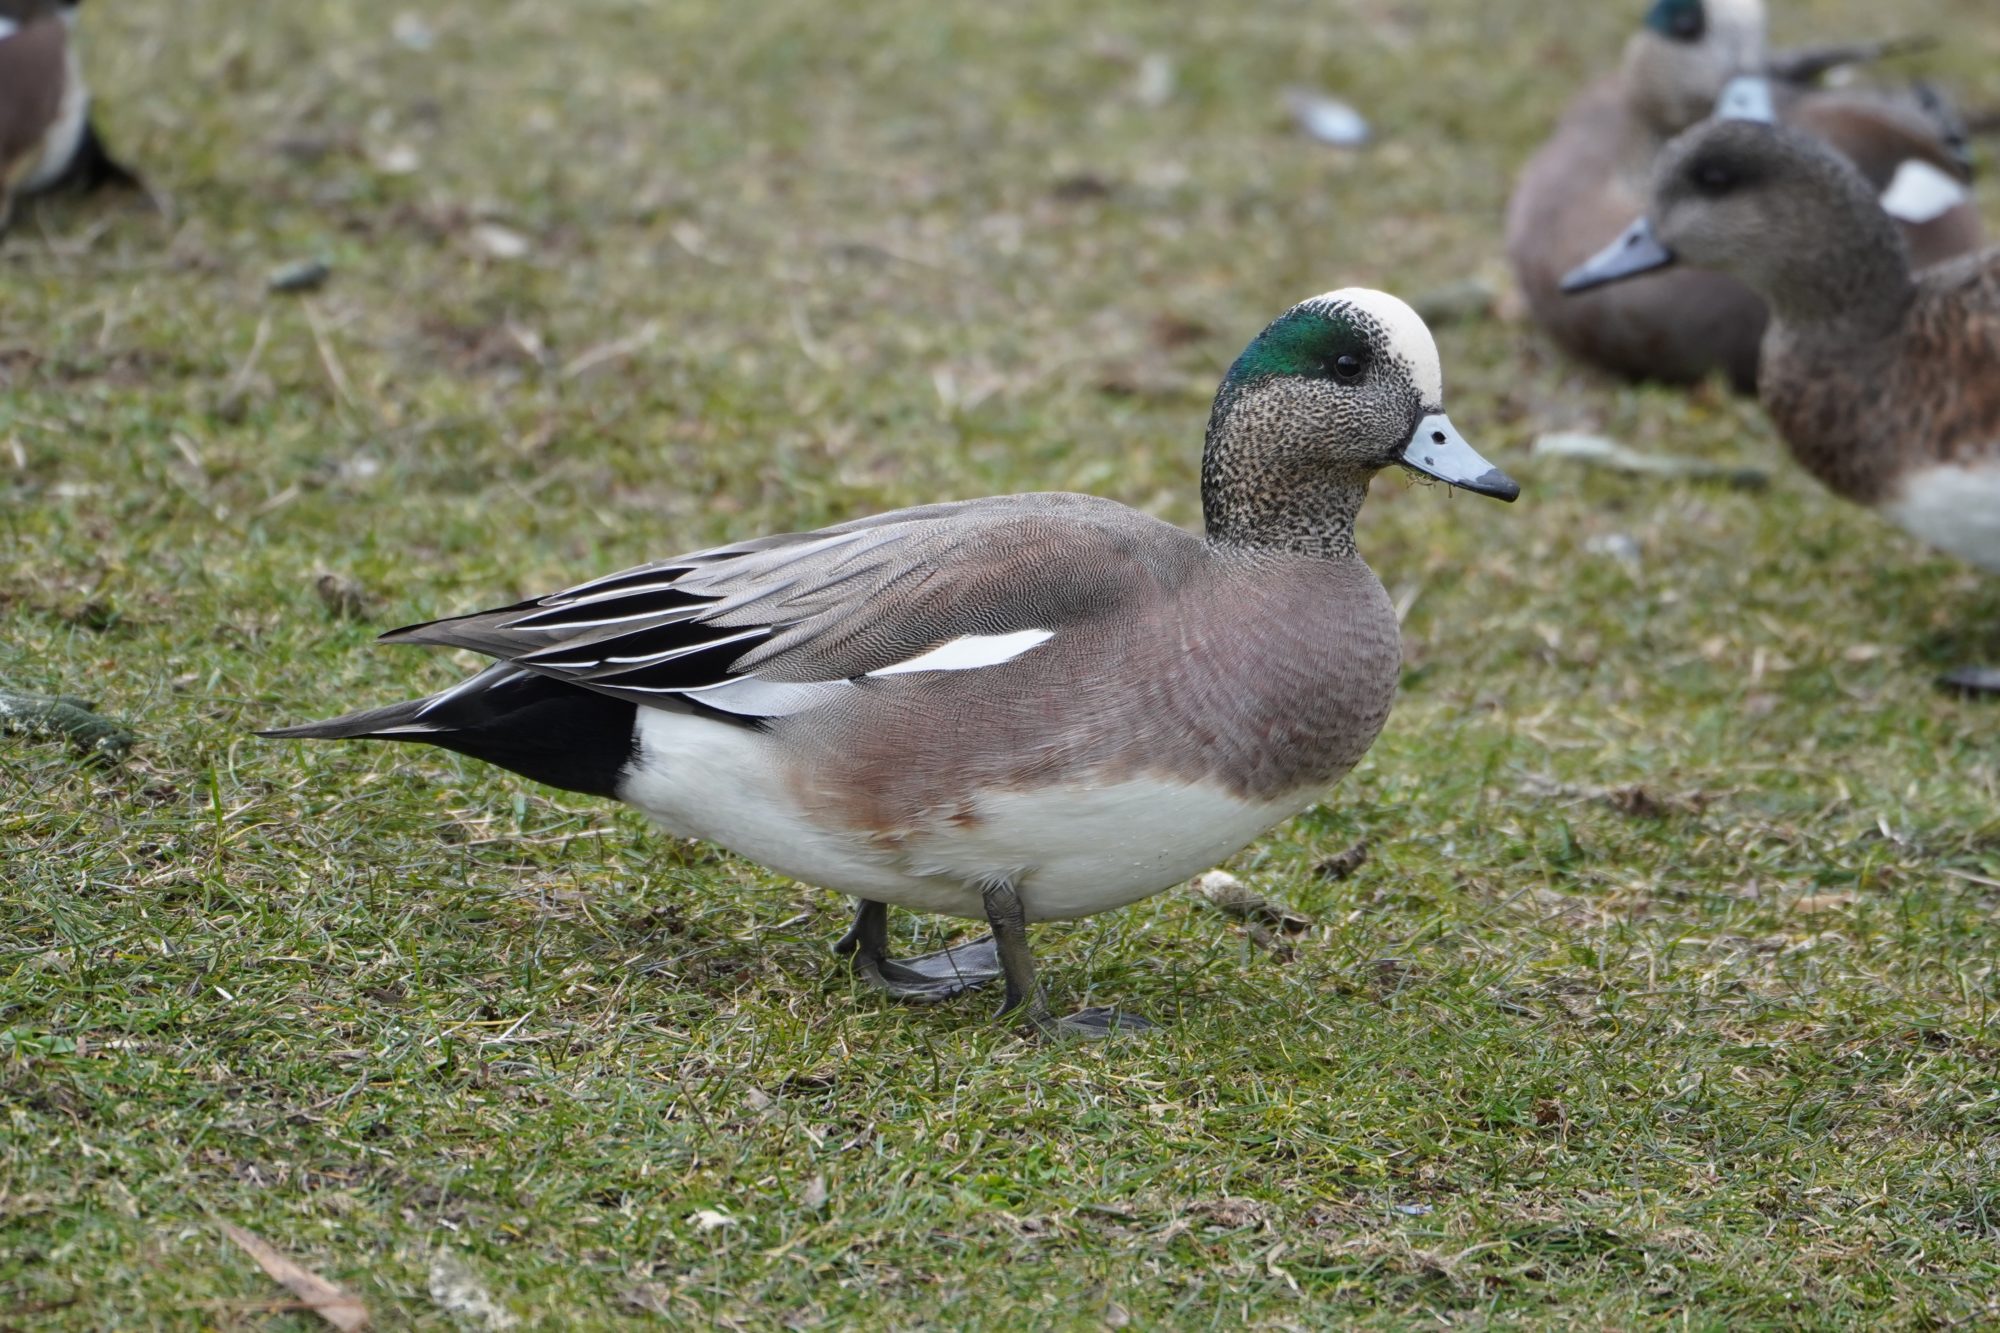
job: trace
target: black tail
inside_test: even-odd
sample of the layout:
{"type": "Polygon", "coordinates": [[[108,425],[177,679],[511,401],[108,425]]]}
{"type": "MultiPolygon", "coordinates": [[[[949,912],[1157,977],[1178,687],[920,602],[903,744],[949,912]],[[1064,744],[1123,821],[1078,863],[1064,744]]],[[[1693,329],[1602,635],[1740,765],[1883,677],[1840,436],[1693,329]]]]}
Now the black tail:
{"type": "Polygon", "coordinates": [[[501,662],[455,687],[430,698],[352,713],[332,720],[257,732],[261,737],[293,739],[364,739],[417,742],[454,750],[560,789],[613,798],[635,749],[635,704],[573,686],[501,662]]]}

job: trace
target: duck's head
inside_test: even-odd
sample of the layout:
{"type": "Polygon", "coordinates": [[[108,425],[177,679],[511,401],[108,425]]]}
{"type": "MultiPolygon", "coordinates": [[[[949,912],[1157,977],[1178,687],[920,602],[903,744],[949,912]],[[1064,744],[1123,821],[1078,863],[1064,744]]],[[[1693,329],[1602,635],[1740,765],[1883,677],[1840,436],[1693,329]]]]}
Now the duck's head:
{"type": "Polygon", "coordinates": [[[1637,111],[1660,135],[1671,135],[1705,117],[1730,77],[1762,68],[1766,57],[1766,21],[1763,0],[1652,0],[1640,28],[1628,39],[1624,60],[1625,80],[1637,111]]]}
{"type": "Polygon", "coordinates": [[[1518,485],[1471,448],[1445,414],[1439,353],[1425,322],[1402,300],[1381,291],[1348,287],[1294,305],[1256,336],[1232,366],[1214,402],[1203,469],[1204,499],[1212,535],[1255,512],[1267,517],[1286,506],[1310,510],[1313,496],[1341,488],[1363,487],[1375,472],[1393,465],[1484,495],[1510,501],[1519,495],[1518,485]]]}
{"type": "Polygon", "coordinates": [[[1696,126],[1666,145],[1656,165],[1649,210],[1614,241],[1563,279],[1563,290],[1573,293],[1679,263],[1718,270],[1736,277],[1778,307],[1805,313],[1804,307],[1842,299],[1828,281],[1858,278],[1861,268],[1900,260],[1903,244],[1865,178],[1848,163],[1805,134],[1759,117],[1719,117],[1696,126]]]}

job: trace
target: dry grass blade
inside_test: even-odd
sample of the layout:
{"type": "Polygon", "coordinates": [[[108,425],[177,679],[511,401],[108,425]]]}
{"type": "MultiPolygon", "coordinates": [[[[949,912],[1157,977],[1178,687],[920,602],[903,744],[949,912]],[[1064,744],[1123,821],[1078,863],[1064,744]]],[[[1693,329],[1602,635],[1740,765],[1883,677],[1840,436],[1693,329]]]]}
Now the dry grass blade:
{"type": "Polygon", "coordinates": [[[292,1291],[304,1305],[343,1333],[366,1328],[370,1325],[370,1313],[360,1299],[316,1274],[304,1269],[256,1235],[227,1222],[220,1222],[219,1227],[225,1236],[251,1256],[268,1275],[292,1291]]]}

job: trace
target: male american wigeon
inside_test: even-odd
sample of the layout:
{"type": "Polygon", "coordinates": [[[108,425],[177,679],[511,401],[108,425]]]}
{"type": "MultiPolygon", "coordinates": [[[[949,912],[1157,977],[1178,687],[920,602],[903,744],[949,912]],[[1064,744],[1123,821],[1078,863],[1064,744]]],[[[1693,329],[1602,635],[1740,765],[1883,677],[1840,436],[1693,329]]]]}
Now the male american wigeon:
{"type": "MultiPolygon", "coordinates": [[[[1709,114],[1733,77],[1767,69],[1763,0],[1656,0],[1629,41],[1620,70],[1584,91],[1523,171],[1508,210],[1506,247],[1535,322],[1570,354],[1625,376],[1686,383],[1720,367],[1740,389],[1753,387],[1765,312],[1757,297],[1728,275],[1693,269],[1677,270],[1585,297],[1564,299],[1559,279],[1644,205],[1655,159],[1666,141],[1709,114]]],[[[1919,265],[1976,249],[1983,233],[1965,181],[1969,172],[1951,122],[1920,97],[1813,89],[1783,77],[1767,85],[1780,118],[1821,137],[1855,161],[1900,218],[1919,265]]],[[[1868,55],[1868,48],[1829,48],[1778,62],[1798,77],[1817,74],[1836,61],[1868,55]]]]}
{"type": "Polygon", "coordinates": [[[943,503],[681,555],[508,607],[392,631],[386,640],[470,649],[497,659],[488,669],[432,697],[266,735],[415,741],[454,749],[560,788],[621,799],[679,835],[705,838],[782,873],[854,896],[859,913],[839,947],[866,980],[901,997],[934,1000],[1000,977],[1012,1009],[1041,1031],[1094,1035],[1144,1021],[1106,1008],[1054,1019],[1037,983],[1025,926],[1116,909],[1188,879],[1317,799],[1367,752],[1390,711],[1401,660],[1397,615],[1355,547],[1355,522],[1373,473],[1393,465],[1508,501],[1519,489],[1461,439],[1444,412],[1439,356],[1427,327],[1404,302],[1378,291],[1345,288],[1298,304],[1260,332],[1227,373],[1210,415],[1201,473],[1205,533],[1197,535],[1104,498],[1052,492],[943,503]],[[887,906],[986,920],[991,938],[914,960],[888,957],[887,906]]]}
{"type": "Polygon", "coordinates": [[[0,232],[4,232],[18,196],[64,188],[89,188],[108,183],[134,184],[131,174],[108,156],[92,124],[90,95],[82,73],[75,32],[80,0],[0,0],[0,232]]]}
{"type": "MultiPolygon", "coordinates": [[[[2000,572],[2000,247],[1914,271],[1906,242],[1879,206],[1872,182],[1810,135],[1760,118],[1708,121],[1672,142],[1662,156],[1645,215],[1565,281],[1578,291],[1684,264],[1715,269],[1740,279],[1770,305],[1771,321],[1763,339],[1759,397],[1796,460],[1837,495],[1870,508],[1932,545],[1990,571],[2000,572]]],[[[1992,672],[1971,670],[1946,679],[1970,687],[1995,688],[1992,672]]]]}

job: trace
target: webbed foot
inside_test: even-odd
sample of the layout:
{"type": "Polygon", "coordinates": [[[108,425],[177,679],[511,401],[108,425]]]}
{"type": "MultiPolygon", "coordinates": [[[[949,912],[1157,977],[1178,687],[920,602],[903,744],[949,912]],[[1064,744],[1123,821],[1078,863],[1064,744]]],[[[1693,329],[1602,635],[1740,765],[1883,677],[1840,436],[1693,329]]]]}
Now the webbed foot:
{"type": "Polygon", "coordinates": [[[1968,695],[1987,694],[2000,694],[2000,667],[1961,667],[1945,673],[1939,677],[1937,682],[1941,687],[1968,695]]]}
{"type": "Polygon", "coordinates": [[[883,903],[864,901],[859,905],[853,927],[833,946],[836,953],[851,956],[853,971],[870,986],[902,1000],[928,1003],[949,999],[1002,977],[1002,971],[995,943],[990,936],[958,946],[903,960],[891,958],[887,950],[887,908],[883,903]]]}
{"type": "Polygon", "coordinates": [[[1134,1012],[1106,1006],[1092,1006],[1063,1017],[1051,1017],[1045,1013],[1038,1017],[1030,1015],[1038,1034],[1047,1039],[1070,1039],[1101,1040],[1117,1035],[1157,1029],[1159,1025],[1134,1012]]]}

